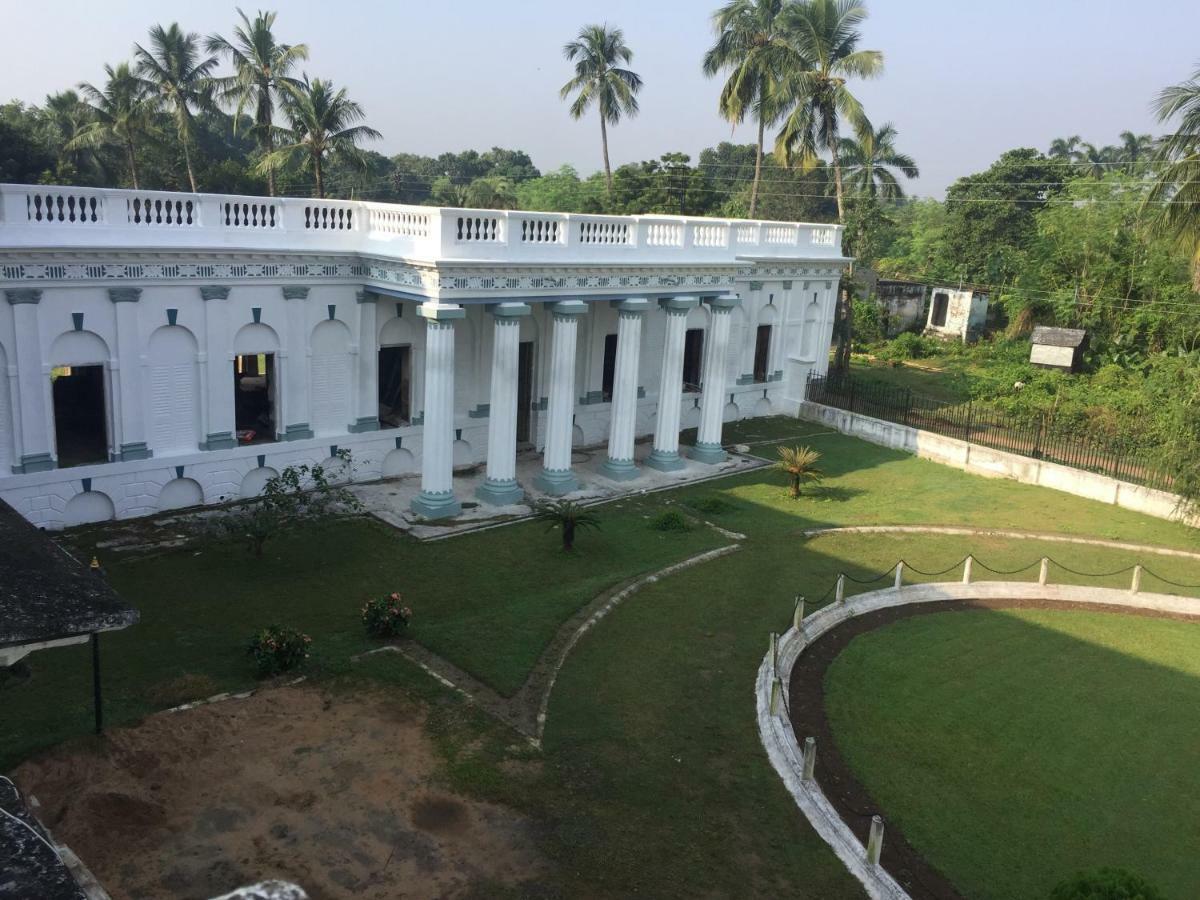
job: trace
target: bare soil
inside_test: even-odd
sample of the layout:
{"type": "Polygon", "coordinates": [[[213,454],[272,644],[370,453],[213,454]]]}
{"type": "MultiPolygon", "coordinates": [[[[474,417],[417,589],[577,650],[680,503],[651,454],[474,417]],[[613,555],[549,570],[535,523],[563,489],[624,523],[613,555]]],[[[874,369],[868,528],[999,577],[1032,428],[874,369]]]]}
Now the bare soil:
{"type": "Polygon", "coordinates": [[[455,795],[439,785],[437,752],[424,730],[425,710],[408,699],[379,692],[342,695],[306,685],[262,691],[252,696],[151,716],[135,727],[111,731],[102,742],[64,746],[19,767],[12,775],[23,791],[39,799],[44,823],[79,855],[115,899],[208,898],[267,877],[299,883],[313,898],[448,898],[489,891],[487,886],[533,884],[545,868],[535,847],[533,823],[508,808],[455,795]]]}

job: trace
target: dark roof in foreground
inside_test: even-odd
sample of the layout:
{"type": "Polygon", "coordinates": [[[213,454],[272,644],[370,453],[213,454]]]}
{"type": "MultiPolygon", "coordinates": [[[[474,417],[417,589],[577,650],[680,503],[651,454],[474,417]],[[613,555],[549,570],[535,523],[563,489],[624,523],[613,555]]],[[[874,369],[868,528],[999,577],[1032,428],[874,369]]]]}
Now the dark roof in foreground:
{"type": "Polygon", "coordinates": [[[138,620],[138,612],[121,600],[104,579],[64,551],[44,533],[33,526],[5,502],[0,501],[0,646],[31,643],[127,627],[138,620]]]}
{"type": "Polygon", "coordinates": [[[1037,345],[1067,347],[1073,348],[1081,346],[1086,339],[1086,331],[1082,329],[1076,329],[1042,326],[1036,326],[1032,333],[1031,342],[1037,345]]]}
{"type": "Polygon", "coordinates": [[[8,779],[0,777],[0,807],[7,815],[0,815],[0,858],[3,862],[3,868],[0,872],[0,898],[18,900],[33,898],[40,900],[86,900],[86,896],[66,866],[52,847],[48,837],[41,825],[29,811],[23,799],[15,787],[8,779]]]}

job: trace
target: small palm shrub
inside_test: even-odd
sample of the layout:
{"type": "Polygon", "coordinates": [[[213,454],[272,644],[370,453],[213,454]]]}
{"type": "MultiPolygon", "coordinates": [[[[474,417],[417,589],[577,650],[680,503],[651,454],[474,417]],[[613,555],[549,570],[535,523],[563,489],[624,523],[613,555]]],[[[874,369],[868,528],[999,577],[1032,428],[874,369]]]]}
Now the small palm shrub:
{"type": "Polygon", "coordinates": [[[691,526],[683,514],[677,510],[664,510],[650,520],[650,528],[664,532],[685,532],[691,530],[691,526]]]}
{"type": "Polygon", "coordinates": [[[563,551],[572,551],[577,530],[581,528],[589,528],[600,529],[599,519],[595,514],[574,501],[558,500],[538,503],[534,507],[534,519],[547,522],[549,531],[555,528],[561,528],[562,546],[563,551]]]}
{"type": "Polygon", "coordinates": [[[1135,873],[1120,868],[1103,868],[1093,872],[1082,872],[1058,884],[1050,894],[1050,900],[1165,900],[1164,895],[1155,887],[1135,873]]]}
{"type": "Polygon", "coordinates": [[[259,632],[252,638],[247,651],[254,659],[259,677],[268,677],[298,668],[308,657],[312,638],[294,628],[271,625],[259,632]]]}
{"type": "Polygon", "coordinates": [[[412,617],[412,609],[404,605],[400,593],[394,592],[384,597],[375,598],[367,602],[362,609],[362,620],[367,631],[371,636],[385,638],[401,636],[406,632],[412,617]]]}
{"type": "Polygon", "coordinates": [[[823,479],[823,473],[815,466],[821,457],[820,453],[808,447],[782,447],[778,448],[779,459],[775,464],[776,468],[789,476],[789,494],[794,500],[800,496],[801,487],[804,482],[815,482],[823,479]]]}

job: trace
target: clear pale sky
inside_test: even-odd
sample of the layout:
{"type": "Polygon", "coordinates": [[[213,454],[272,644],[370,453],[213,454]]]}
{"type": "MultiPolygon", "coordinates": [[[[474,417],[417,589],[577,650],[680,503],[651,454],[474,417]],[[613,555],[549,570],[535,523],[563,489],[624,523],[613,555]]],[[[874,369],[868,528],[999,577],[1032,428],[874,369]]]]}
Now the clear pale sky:
{"type": "MultiPolygon", "coordinates": [[[[556,94],[571,73],[560,48],[584,24],[604,21],[622,27],[635,54],[633,67],[644,78],[640,115],[609,134],[614,165],[681,150],[692,154],[731,136],[731,128],[715,114],[719,82],[702,77],[699,59],[712,40],[709,18],[717,0],[443,0],[372,2],[361,0],[278,0],[263,6],[279,10],[276,31],[284,42],[307,42],[312,52],[306,71],[347,86],[385,138],[371,146],[384,154],[506,147],[526,149],[544,171],[568,162],[585,173],[600,168],[599,127],[594,115],[575,123],[556,94]]],[[[874,122],[893,121],[900,131],[899,147],[916,158],[923,174],[913,193],[939,196],[955,178],[986,167],[1001,151],[1020,145],[1044,149],[1055,136],[1078,134],[1095,144],[1114,143],[1121,129],[1158,133],[1148,105],[1161,87],[1186,79],[1200,66],[1200,4],[1195,0],[1149,0],[1137,6],[1115,0],[870,0],[863,46],[885,52],[885,76],[855,87],[874,122]]],[[[48,92],[102,78],[102,63],[124,60],[152,23],[178,21],[188,31],[229,33],[235,20],[234,4],[207,0],[0,0],[0,98],[40,103],[48,92]]],[[[734,138],[749,143],[753,129],[742,125],[734,138]]]]}

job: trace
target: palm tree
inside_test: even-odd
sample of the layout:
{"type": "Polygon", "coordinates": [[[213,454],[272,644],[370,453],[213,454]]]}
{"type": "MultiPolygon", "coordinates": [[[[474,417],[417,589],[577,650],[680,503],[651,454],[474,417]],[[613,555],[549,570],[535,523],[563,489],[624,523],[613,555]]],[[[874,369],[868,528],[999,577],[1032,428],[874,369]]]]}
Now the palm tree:
{"type": "Polygon", "coordinates": [[[851,77],[872,78],[882,73],[883,57],[879,51],[857,49],[861,36],[858,27],[867,17],[866,7],[852,0],[809,0],[788,6],[782,18],[787,41],[798,58],[807,61],[807,68],[791,69],[784,73],[780,91],[793,110],[787,117],[776,140],[776,153],[788,165],[798,156],[803,170],[809,171],[816,166],[822,149],[830,154],[840,223],[844,221],[844,192],[839,147],[841,122],[846,120],[857,129],[865,119],[861,104],[848,89],[847,82],[851,77]]]}
{"type": "Polygon", "coordinates": [[[149,31],[151,50],[135,44],[136,73],[146,82],[148,90],[155,94],[174,119],[177,135],[183,150],[191,192],[198,190],[191,157],[193,110],[200,110],[210,106],[212,85],[211,76],[218,63],[216,56],[202,57],[199,48],[200,36],[195,33],[184,33],[176,22],[166,29],[157,24],[149,31]]]}
{"type": "Polygon", "coordinates": [[[550,523],[548,529],[561,528],[562,548],[565,552],[572,550],[577,529],[588,527],[598,529],[600,526],[598,516],[577,503],[569,500],[558,500],[539,503],[534,506],[534,519],[550,523]]]}
{"type": "Polygon", "coordinates": [[[302,154],[301,168],[310,169],[314,173],[316,197],[325,198],[324,165],[330,158],[361,167],[366,164],[356,144],[363,139],[378,139],[382,134],[369,126],[353,124],[365,119],[365,113],[358,103],[349,99],[345,88],[335,90],[331,81],[319,79],[309,80],[306,74],[302,82],[287,83],[283,111],[290,124],[290,130],[281,132],[286,143],[266,156],[259,165],[260,171],[270,172],[296,154],[302,154]]]}
{"type": "Polygon", "coordinates": [[[1078,157],[1078,148],[1083,139],[1077,134],[1066,138],[1056,138],[1051,144],[1047,154],[1050,158],[1068,162],[1075,161],[1078,157]]]}
{"type": "Polygon", "coordinates": [[[1154,138],[1148,134],[1138,135],[1129,131],[1124,131],[1119,135],[1121,143],[1119,150],[1121,161],[1125,163],[1129,172],[1134,173],[1149,159],[1153,152],[1154,146],[1154,138]]]}
{"type": "Polygon", "coordinates": [[[65,149],[93,148],[111,142],[120,143],[124,149],[133,189],[140,189],[137,155],[138,144],[153,128],[153,104],[147,97],[144,82],[138,78],[127,62],[114,67],[106,64],[104,68],[106,80],[102,90],[84,81],[77,86],[89,103],[93,120],[65,145],[65,149]]]}
{"type": "Polygon", "coordinates": [[[66,90],[48,96],[41,110],[43,121],[52,129],[58,149],[58,166],[69,165],[73,171],[69,174],[77,184],[80,177],[100,179],[103,175],[104,165],[94,146],[79,146],[76,141],[93,120],[92,110],[74,90],[66,90]]]}
{"type": "Polygon", "coordinates": [[[1178,127],[1161,139],[1155,156],[1161,167],[1145,201],[1145,210],[1152,210],[1151,221],[1160,233],[1170,236],[1191,259],[1194,290],[1200,292],[1200,68],[1190,80],[1165,88],[1156,100],[1155,108],[1159,121],[1164,123],[1178,118],[1178,127]]]}
{"type": "Polygon", "coordinates": [[[895,149],[896,128],[890,123],[886,123],[876,131],[865,119],[858,125],[856,138],[842,138],[839,142],[838,155],[844,167],[844,179],[849,190],[858,198],[873,200],[877,199],[892,202],[904,199],[904,190],[891,168],[896,168],[907,178],[919,178],[919,170],[913,158],[895,149]]]}
{"type": "Polygon", "coordinates": [[[1077,160],[1079,164],[1079,174],[1098,179],[1103,177],[1107,174],[1113,163],[1118,162],[1119,150],[1111,146],[1097,147],[1089,142],[1084,142],[1077,153],[1077,160]]]}
{"type": "MultiPolygon", "coordinates": [[[[232,41],[215,34],[206,39],[207,52],[228,56],[234,66],[234,75],[219,81],[221,96],[235,105],[235,126],[248,106],[254,109],[254,134],[264,157],[270,155],[274,145],[273,123],[275,103],[282,98],[286,85],[296,83],[288,75],[299,61],[308,59],[308,47],[304,44],[291,45],[278,43],[272,30],[277,16],[275,12],[259,12],[252,22],[239,7],[242,24],[235,28],[232,41]]],[[[269,195],[275,195],[274,169],[266,168],[269,195]]]]}
{"type": "Polygon", "coordinates": [[[791,0],[730,0],[727,4],[712,15],[712,23],[718,39],[703,57],[703,71],[709,78],[726,69],[730,74],[722,88],[718,104],[719,113],[734,126],[741,123],[749,112],[757,123],[756,161],[748,216],[755,217],[761,178],[765,129],[778,121],[781,111],[777,104],[780,74],[790,65],[796,65],[795,53],[783,38],[780,26],[781,14],[791,0]]]}
{"type": "Polygon", "coordinates": [[[609,157],[607,127],[618,123],[622,115],[633,116],[638,112],[637,94],[643,85],[640,76],[621,65],[631,62],[633,53],[625,43],[622,29],[610,28],[606,24],[583,26],[575,40],[564,45],[563,54],[567,60],[575,62],[575,76],[560,89],[560,98],[565,100],[574,92],[578,93],[570,107],[570,115],[579,120],[593,104],[599,108],[604,166],[608,195],[612,193],[612,174],[609,157]]]}
{"type": "Polygon", "coordinates": [[[777,448],[779,457],[774,466],[789,477],[789,494],[792,499],[797,499],[800,495],[802,483],[820,481],[824,475],[816,466],[822,455],[808,447],[781,447],[777,448]]]}

